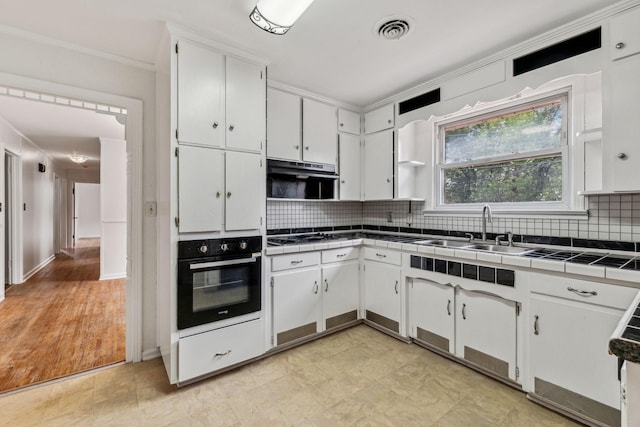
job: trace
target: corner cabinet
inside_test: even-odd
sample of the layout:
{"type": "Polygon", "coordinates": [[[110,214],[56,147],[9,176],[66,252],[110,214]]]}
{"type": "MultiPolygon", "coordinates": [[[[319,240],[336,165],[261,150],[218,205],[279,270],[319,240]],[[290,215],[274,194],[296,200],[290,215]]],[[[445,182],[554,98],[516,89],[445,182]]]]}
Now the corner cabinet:
{"type": "Polygon", "coordinates": [[[176,45],[177,59],[177,124],[176,137],[180,143],[211,147],[261,151],[264,139],[264,102],[265,92],[264,69],[260,66],[231,57],[227,57],[207,47],[181,39],[176,45]]]}
{"type": "Polygon", "coordinates": [[[605,164],[609,166],[611,171],[611,190],[616,191],[640,191],[640,134],[637,130],[637,124],[640,119],[640,66],[640,32],[638,24],[640,20],[640,7],[611,19],[611,28],[610,49],[612,61],[607,81],[609,96],[605,98],[605,109],[608,121],[603,128],[604,137],[610,147],[609,158],[605,164]]]}

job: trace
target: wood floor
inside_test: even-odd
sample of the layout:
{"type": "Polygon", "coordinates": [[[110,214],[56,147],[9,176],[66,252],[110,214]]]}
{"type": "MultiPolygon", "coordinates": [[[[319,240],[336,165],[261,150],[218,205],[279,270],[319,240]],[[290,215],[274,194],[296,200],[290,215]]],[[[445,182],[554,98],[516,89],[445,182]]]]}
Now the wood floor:
{"type": "Polygon", "coordinates": [[[125,360],[125,279],[99,281],[99,239],[82,239],[77,242],[76,249],[65,252],[23,284],[9,287],[4,301],[0,303],[0,393],[118,362],[125,360]]]}

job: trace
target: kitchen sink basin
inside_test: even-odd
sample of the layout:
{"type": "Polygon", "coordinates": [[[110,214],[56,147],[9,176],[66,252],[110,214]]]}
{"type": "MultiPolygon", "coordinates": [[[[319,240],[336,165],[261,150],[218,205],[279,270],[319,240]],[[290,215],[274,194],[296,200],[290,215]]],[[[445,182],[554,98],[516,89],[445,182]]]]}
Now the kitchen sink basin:
{"type": "Polygon", "coordinates": [[[469,246],[471,244],[468,242],[459,241],[445,240],[440,240],[434,239],[436,240],[424,240],[413,242],[415,244],[422,245],[435,246],[446,247],[461,248],[469,246]]]}
{"type": "Polygon", "coordinates": [[[525,253],[533,250],[529,248],[516,247],[512,246],[504,246],[492,244],[468,244],[467,249],[483,250],[486,251],[504,253],[516,254],[517,255],[525,253]]]}

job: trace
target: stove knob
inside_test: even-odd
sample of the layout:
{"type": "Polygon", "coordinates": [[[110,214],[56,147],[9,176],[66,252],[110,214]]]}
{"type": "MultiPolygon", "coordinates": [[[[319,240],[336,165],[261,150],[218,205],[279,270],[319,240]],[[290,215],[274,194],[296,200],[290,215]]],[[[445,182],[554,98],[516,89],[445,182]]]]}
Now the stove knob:
{"type": "Polygon", "coordinates": [[[247,249],[248,245],[246,241],[241,241],[239,245],[240,249],[243,250],[247,249]]]}
{"type": "Polygon", "coordinates": [[[204,254],[207,253],[208,249],[208,248],[205,244],[201,245],[198,249],[199,252],[204,254]]]}
{"type": "Polygon", "coordinates": [[[223,252],[225,252],[229,250],[229,245],[227,243],[224,243],[220,244],[220,250],[223,252]]]}

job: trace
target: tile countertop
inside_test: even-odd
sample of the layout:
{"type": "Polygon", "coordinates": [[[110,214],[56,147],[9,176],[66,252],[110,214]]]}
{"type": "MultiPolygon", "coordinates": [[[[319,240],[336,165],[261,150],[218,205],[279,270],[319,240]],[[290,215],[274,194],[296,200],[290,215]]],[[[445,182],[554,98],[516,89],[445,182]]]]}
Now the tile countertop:
{"type": "MultiPolygon", "coordinates": [[[[590,277],[624,281],[633,283],[634,287],[640,288],[640,270],[628,269],[623,268],[619,265],[589,264],[565,261],[562,257],[553,254],[567,252],[567,248],[547,249],[539,245],[533,246],[525,245],[540,252],[539,256],[529,256],[498,253],[479,250],[421,245],[413,244],[417,241],[432,239],[443,239],[443,236],[430,236],[426,235],[414,236],[395,234],[381,234],[369,232],[344,233],[345,238],[323,242],[316,242],[300,244],[289,244],[278,246],[267,246],[264,253],[269,256],[273,255],[322,250],[362,245],[382,247],[421,254],[450,257],[481,261],[504,265],[580,275],[590,277]]],[[[590,249],[580,250],[571,247],[571,251],[576,258],[590,258],[586,261],[610,254],[606,251],[594,254],[590,249]]],[[[611,254],[615,257],[627,257],[635,260],[628,264],[640,265],[640,256],[636,253],[631,252],[624,255],[611,254]]]]}
{"type": "Polygon", "coordinates": [[[611,337],[609,343],[609,352],[625,360],[636,363],[640,363],[640,291],[618,324],[611,337]]]}

